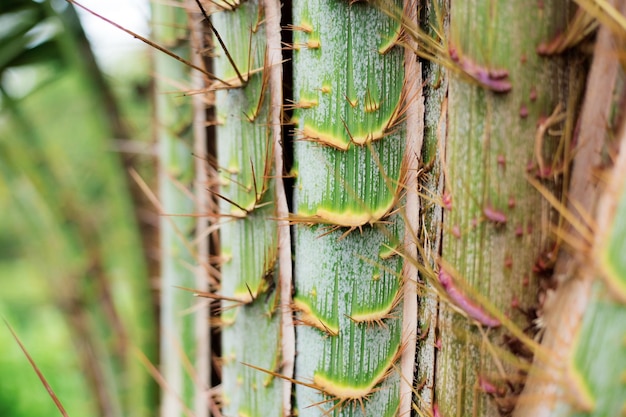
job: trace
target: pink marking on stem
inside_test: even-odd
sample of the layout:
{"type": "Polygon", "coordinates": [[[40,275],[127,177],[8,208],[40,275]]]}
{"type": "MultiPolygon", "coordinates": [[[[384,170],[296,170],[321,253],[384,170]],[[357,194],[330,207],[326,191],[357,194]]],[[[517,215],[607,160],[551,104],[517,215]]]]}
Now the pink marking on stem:
{"type": "Polygon", "coordinates": [[[490,381],[486,378],[480,375],[478,377],[478,385],[481,390],[487,394],[498,395],[500,394],[500,391],[497,386],[490,381]]]}
{"type": "Polygon", "coordinates": [[[507,218],[505,214],[502,212],[495,209],[489,205],[488,205],[483,208],[483,213],[486,219],[497,224],[504,224],[507,222],[507,218]]]}
{"type": "Polygon", "coordinates": [[[518,224],[515,228],[515,236],[518,237],[522,237],[524,233],[523,226],[518,224]]]}
{"type": "Polygon", "coordinates": [[[553,173],[552,167],[546,166],[548,167],[544,167],[543,170],[537,169],[537,171],[535,175],[537,178],[544,179],[551,177],[553,173]]]}
{"type": "Polygon", "coordinates": [[[445,271],[441,266],[438,275],[438,280],[452,301],[471,318],[488,327],[499,327],[501,322],[487,313],[460,291],[454,284],[452,276],[445,271]]]}
{"type": "Polygon", "coordinates": [[[537,46],[536,51],[538,55],[543,56],[553,55],[562,51],[562,47],[565,40],[564,33],[560,32],[553,38],[549,42],[544,42],[537,46]]]}
{"type": "Polygon", "coordinates": [[[477,64],[467,57],[460,55],[455,46],[450,43],[448,49],[450,59],[457,64],[464,73],[479,83],[484,87],[496,93],[507,93],[512,89],[512,85],[510,81],[508,81],[509,72],[504,69],[488,69],[477,64]]]}
{"type": "Polygon", "coordinates": [[[432,411],[433,413],[433,417],[442,417],[442,414],[440,413],[438,405],[436,403],[434,404],[433,405],[432,411]]]}
{"type": "Polygon", "coordinates": [[[532,271],[533,273],[537,274],[541,273],[545,271],[545,265],[542,260],[538,260],[533,266],[532,271]]]}
{"type": "Polygon", "coordinates": [[[457,64],[460,60],[458,52],[453,44],[450,43],[449,46],[449,55],[452,61],[457,62],[457,64]]]}
{"type": "Polygon", "coordinates": [[[444,208],[450,211],[452,210],[453,206],[452,197],[449,193],[445,192],[442,197],[442,200],[444,208]]]}
{"type": "Polygon", "coordinates": [[[503,168],[504,170],[506,167],[506,158],[504,155],[500,154],[498,155],[497,156],[497,164],[503,168]]]}
{"type": "Polygon", "coordinates": [[[537,91],[535,86],[532,86],[530,90],[529,97],[530,101],[534,101],[533,102],[537,100],[537,95],[538,97],[537,91]]]}
{"type": "Polygon", "coordinates": [[[516,203],[515,198],[514,196],[510,196],[508,202],[508,207],[511,209],[515,207],[516,203]]]}
{"type": "Polygon", "coordinates": [[[493,80],[500,80],[508,78],[509,74],[508,70],[502,69],[489,69],[488,72],[489,78],[493,80]]]}
{"type": "Polygon", "coordinates": [[[454,225],[452,228],[451,232],[453,236],[457,238],[457,239],[461,238],[461,233],[459,225],[454,225]]]}
{"type": "Polygon", "coordinates": [[[498,73],[499,78],[494,78],[490,76],[489,71],[466,59],[461,59],[461,68],[471,77],[490,90],[496,93],[508,93],[512,88],[512,84],[506,78],[502,77],[502,73],[498,73]]]}
{"type": "Polygon", "coordinates": [[[529,111],[527,106],[524,103],[520,106],[519,115],[522,118],[527,118],[529,114],[529,111]]]}
{"type": "Polygon", "coordinates": [[[442,340],[439,336],[439,338],[437,338],[434,344],[435,347],[439,350],[441,350],[442,346],[442,340]]]}

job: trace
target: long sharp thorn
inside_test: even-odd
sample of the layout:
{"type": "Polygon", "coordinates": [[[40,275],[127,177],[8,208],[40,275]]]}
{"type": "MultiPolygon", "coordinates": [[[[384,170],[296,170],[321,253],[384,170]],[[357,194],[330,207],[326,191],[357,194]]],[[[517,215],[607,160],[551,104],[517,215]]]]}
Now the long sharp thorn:
{"type": "Polygon", "coordinates": [[[253,293],[247,282],[246,283],[246,287],[253,302],[257,299],[256,298],[253,293]]]}
{"type": "Polygon", "coordinates": [[[217,31],[214,27],[206,11],[202,5],[199,0],[196,0],[196,4],[197,3],[205,19],[211,30],[220,44],[237,75],[242,84],[245,85],[246,83],[233,59],[228,50],[221,37],[217,31]]]}
{"type": "Polygon", "coordinates": [[[243,212],[248,213],[248,210],[247,210],[232,200],[218,193],[214,192],[210,190],[210,192],[211,192],[219,198],[223,199],[224,200],[243,211],[243,212]]]}
{"type": "Polygon", "coordinates": [[[128,29],[99,14],[74,0],[65,0],[68,2],[86,11],[96,17],[129,34],[135,38],[156,49],[166,54],[184,64],[203,73],[212,80],[215,80],[220,82],[227,86],[232,86],[229,83],[215,76],[204,69],[177,55],[160,45],[155,43],[144,37],[128,29]]]}
{"type": "Polygon", "coordinates": [[[252,174],[253,185],[255,193],[255,201],[258,201],[259,196],[257,186],[256,177],[255,173],[254,164],[252,158],[250,158],[250,163],[252,174]]]}
{"type": "Polygon", "coordinates": [[[37,366],[35,362],[13,329],[7,321],[4,318],[3,320],[5,324],[18,344],[20,348],[26,357],[34,371],[35,371],[41,382],[54,402],[58,409],[61,414],[65,417],[69,417],[69,415],[64,408],[59,399],[54,392],[52,388],[47,381],[43,374],[37,366]]]}

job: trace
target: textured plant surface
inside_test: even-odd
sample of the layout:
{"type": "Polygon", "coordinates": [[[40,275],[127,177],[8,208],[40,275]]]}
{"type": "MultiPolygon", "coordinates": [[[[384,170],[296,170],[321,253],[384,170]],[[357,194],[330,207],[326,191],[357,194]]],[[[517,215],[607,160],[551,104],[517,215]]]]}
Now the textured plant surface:
{"type": "Polygon", "coordinates": [[[277,209],[273,162],[273,142],[270,126],[270,98],[268,60],[265,13],[257,0],[231,7],[224,2],[224,10],[214,13],[212,20],[226,47],[219,48],[218,57],[215,61],[216,75],[220,78],[216,100],[224,104],[217,108],[217,140],[220,183],[220,237],[221,295],[229,299],[222,302],[222,397],[224,414],[258,416],[281,415],[282,397],[281,383],[272,376],[258,371],[250,366],[277,371],[280,366],[280,327],[279,293],[277,289],[278,263],[278,244],[277,209]]]}
{"type": "MultiPolygon", "coordinates": [[[[566,206],[577,137],[575,128],[583,90],[585,59],[574,54],[556,55],[581,40],[596,24],[580,11],[570,23],[570,2],[530,5],[525,2],[461,2],[424,5],[419,22],[402,3],[389,1],[351,2],[329,1],[293,1],[288,27],[292,37],[293,99],[286,107],[292,114],[294,151],[291,174],[295,178],[293,212],[289,215],[294,235],[294,287],[292,307],[297,321],[295,375],[281,373],[279,352],[249,353],[249,336],[262,345],[256,334],[230,333],[248,305],[222,313],[224,346],[232,343],[261,361],[267,353],[273,362],[252,367],[260,375],[279,377],[295,382],[293,409],[301,415],[397,415],[400,411],[400,357],[414,339],[402,330],[408,311],[402,306],[403,292],[416,277],[408,274],[408,267],[419,269],[418,286],[410,291],[421,304],[408,312],[418,317],[416,364],[408,367],[408,384],[415,370],[413,409],[419,414],[468,415],[511,414],[535,354],[548,359],[551,353],[536,342],[537,294],[553,286],[552,265],[561,248],[570,244],[563,232],[569,216],[559,208],[566,206]],[[408,153],[406,121],[413,117],[422,118],[425,142],[420,155],[408,153]],[[423,58],[426,81],[420,93],[409,93],[410,80],[421,79],[421,73],[404,74],[406,53],[423,58]],[[418,192],[422,197],[424,228],[407,216],[407,197],[418,192]],[[409,172],[420,172],[420,190],[407,187],[409,172]],[[567,40],[555,47],[555,34],[565,30],[567,40]],[[412,252],[404,236],[409,235],[418,247],[412,252]],[[424,100],[425,112],[415,105],[424,100]]],[[[267,277],[275,255],[270,244],[275,233],[269,223],[244,234],[261,256],[239,249],[243,260],[263,259],[261,272],[227,282],[224,272],[231,270],[236,251],[230,249],[233,225],[249,222],[265,208],[273,219],[272,198],[262,193],[278,174],[269,167],[271,151],[244,142],[262,134],[240,129],[229,136],[227,157],[220,151],[223,188],[222,221],[222,295],[236,298],[225,305],[258,303],[260,275],[267,277]],[[255,158],[247,146],[263,149],[255,158]]],[[[254,42],[262,10],[244,26],[222,23],[222,16],[243,14],[253,3],[225,5],[214,17],[225,44],[252,60],[238,62],[239,77],[221,53],[218,61],[229,70],[218,74],[223,84],[246,84],[226,86],[224,97],[255,91],[252,74],[261,81],[270,67],[261,64],[263,47],[254,42]]],[[[237,106],[239,124],[251,127],[262,112],[263,93],[237,106]]],[[[237,383],[257,391],[258,382],[245,382],[243,367],[237,383]]],[[[233,113],[234,102],[218,97],[216,104],[233,113]]],[[[227,370],[241,353],[224,356],[227,370]]],[[[218,117],[219,131],[227,135],[226,119],[218,117]]],[[[593,349],[578,345],[576,359],[593,349]]],[[[224,386],[227,406],[232,392],[224,386]]],[[[268,127],[257,126],[268,137],[268,127]]]]}
{"type": "MultiPolygon", "coordinates": [[[[626,26],[611,2],[579,0],[580,8],[566,0],[550,2],[460,0],[452,2],[297,0],[282,2],[282,33],[279,24],[280,2],[272,0],[186,2],[187,11],[207,13],[204,31],[214,37],[210,55],[216,74],[205,73],[215,94],[214,141],[215,173],[209,180],[220,209],[209,214],[220,241],[213,251],[218,272],[213,293],[197,292],[219,301],[220,359],[216,374],[220,380],[219,403],[223,416],[379,416],[618,415],[625,412],[625,323],[626,275],[624,263],[626,202],[624,152],[617,153],[624,135],[621,47],[626,26]],[[593,59],[582,53],[594,42],[593,59]],[[600,27],[597,38],[588,36],[600,27]]],[[[183,383],[182,356],[192,356],[188,317],[176,324],[185,306],[171,286],[193,287],[191,246],[183,243],[193,227],[192,219],[164,217],[163,336],[164,377],[177,388],[165,388],[164,416],[178,415],[199,384],[183,383]]],[[[193,176],[189,140],[191,111],[161,93],[163,213],[172,215],[195,211],[185,189],[193,176]]],[[[177,34],[185,23],[176,19],[154,36],[178,56],[190,53],[177,34]]],[[[157,61],[162,78],[183,79],[189,75],[182,69],[157,61]]]]}
{"type": "Polygon", "coordinates": [[[572,169],[567,208],[563,210],[571,226],[564,229],[565,241],[572,247],[560,252],[554,270],[554,277],[560,281],[555,297],[546,306],[544,323],[543,354],[538,356],[515,415],[559,416],[564,415],[622,415],[626,409],[626,389],[623,378],[626,367],[624,343],[624,294],[623,289],[624,235],[621,231],[623,200],[624,152],[614,153],[624,144],[623,99],[623,60],[617,51],[623,50],[624,34],[623,14],[626,4],[622,1],[607,3],[581,1],[579,5],[602,23],[597,35],[577,132],[577,152],[572,169]],[[599,181],[594,180],[600,167],[604,167],[599,181]]]}
{"type": "MultiPolygon", "coordinates": [[[[184,311],[191,307],[191,295],[179,288],[191,288],[196,286],[193,268],[195,250],[190,242],[196,222],[189,215],[195,212],[194,200],[187,189],[191,188],[194,177],[193,142],[193,112],[190,99],[177,92],[184,85],[189,83],[189,67],[164,55],[155,55],[156,121],[160,161],[159,183],[161,246],[161,295],[160,299],[161,313],[161,373],[168,386],[163,391],[161,414],[168,417],[180,416],[187,412],[186,408],[191,406],[196,391],[201,392],[202,385],[194,379],[195,374],[190,372],[187,363],[194,361],[197,343],[194,339],[194,315],[184,311]]],[[[175,5],[159,4],[153,6],[154,39],[177,55],[189,59],[191,51],[189,43],[188,16],[181,2],[175,5]]]]}
{"type": "Polygon", "coordinates": [[[441,334],[441,347],[437,354],[436,401],[445,415],[495,415],[510,412],[514,404],[511,400],[519,393],[521,380],[514,372],[523,370],[527,363],[510,354],[523,355],[518,351],[511,352],[503,342],[529,344],[530,340],[520,330],[532,324],[524,312],[531,312],[535,307],[539,276],[532,270],[541,254],[553,251],[554,240],[549,227],[557,222],[549,205],[528,180],[526,176],[539,177],[543,187],[554,188],[562,185],[562,178],[554,172],[570,161],[565,161],[572,121],[568,124],[544,120],[561,103],[574,118],[576,101],[567,97],[576,93],[574,84],[569,92],[562,87],[577,78],[566,71],[568,63],[565,59],[544,60],[533,51],[537,45],[566,23],[567,2],[554,2],[541,8],[524,2],[468,2],[450,4],[450,30],[448,46],[451,59],[462,69],[478,66],[492,74],[502,72],[500,79],[510,83],[510,92],[497,92],[455,76],[448,81],[447,130],[443,165],[445,174],[443,228],[440,268],[451,274],[453,281],[470,300],[458,302],[450,293],[451,304],[441,303],[437,325],[441,334]],[[557,126],[564,131],[562,137],[540,132],[542,123],[557,126]],[[497,385],[498,392],[494,402],[481,390],[481,383],[497,385]],[[473,301],[481,307],[474,317],[464,305],[473,301]],[[468,314],[460,315],[449,307],[456,307],[468,314]]]}

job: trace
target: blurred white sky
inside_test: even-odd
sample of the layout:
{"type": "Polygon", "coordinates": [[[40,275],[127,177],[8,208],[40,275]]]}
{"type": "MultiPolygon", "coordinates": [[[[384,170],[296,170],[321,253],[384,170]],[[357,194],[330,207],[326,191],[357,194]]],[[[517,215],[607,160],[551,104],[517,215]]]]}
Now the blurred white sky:
{"type": "MultiPolygon", "coordinates": [[[[76,7],[84,28],[101,65],[109,69],[119,63],[120,58],[126,57],[139,50],[145,48],[144,44],[130,35],[77,7],[76,7]]],[[[149,37],[149,0],[79,0],[80,3],[101,15],[145,37],[149,37]]]]}

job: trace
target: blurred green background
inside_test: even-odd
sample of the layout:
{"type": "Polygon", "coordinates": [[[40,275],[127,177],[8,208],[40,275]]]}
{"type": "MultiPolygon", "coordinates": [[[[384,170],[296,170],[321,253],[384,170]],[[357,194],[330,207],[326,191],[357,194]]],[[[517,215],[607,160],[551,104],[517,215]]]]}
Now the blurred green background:
{"type": "MultiPolygon", "coordinates": [[[[129,58],[133,65],[106,65],[117,70],[113,75],[102,72],[98,67],[74,9],[64,1],[1,0],[0,11],[0,314],[14,329],[72,416],[155,416],[157,389],[139,359],[140,351],[156,364],[156,350],[154,262],[150,255],[156,248],[155,212],[128,177],[128,169],[133,167],[153,186],[154,169],[148,49],[129,58]]],[[[0,325],[0,416],[58,416],[56,408],[5,325],[0,325]]]]}

